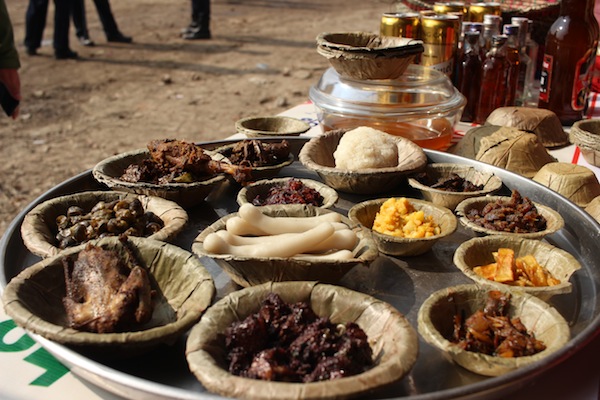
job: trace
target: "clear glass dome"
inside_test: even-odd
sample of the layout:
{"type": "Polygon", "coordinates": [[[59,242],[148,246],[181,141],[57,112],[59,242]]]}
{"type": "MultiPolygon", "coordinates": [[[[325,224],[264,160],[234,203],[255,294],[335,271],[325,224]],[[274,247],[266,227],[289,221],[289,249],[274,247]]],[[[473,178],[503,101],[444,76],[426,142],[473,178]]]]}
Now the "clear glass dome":
{"type": "Polygon", "coordinates": [[[380,129],[389,133],[406,137],[427,148],[443,149],[449,145],[454,126],[460,119],[466,100],[454,86],[446,75],[427,67],[411,64],[402,76],[395,80],[356,80],[342,77],[332,68],[327,69],[318,82],[309,90],[309,98],[317,108],[319,119],[325,130],[355,127],[365,125],[380,129]]]}

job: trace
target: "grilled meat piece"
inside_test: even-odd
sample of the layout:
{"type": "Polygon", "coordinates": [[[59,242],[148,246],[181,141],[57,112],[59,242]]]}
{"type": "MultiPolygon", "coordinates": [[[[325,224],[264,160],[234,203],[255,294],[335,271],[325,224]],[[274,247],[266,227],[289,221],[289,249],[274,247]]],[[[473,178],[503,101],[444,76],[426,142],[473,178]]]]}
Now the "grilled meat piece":
{"type": "Polygon", "coordinates": [[[237,182],[244,183],[251,180],[251,168],[244,166],[240,166],[212,159],[199,145],[183,141],[168,139],[151,141],[147,146],[151,158],[143,161],[138,164],[132,164],[127,167],[121,177],[122,180],[130,182],[146,182],[158,184],[163,184],[175,182],[189,182],[198,181],[219,173],[225,173],[231,175],[237,182]]]}
{"type": "Polygon", "coordinates": [[[66,258],[63,263],[66,287],[66,295],[63,300],[70,326],[76,329],[100,333],[107,333],[131,330],[136,326],[148,322],[151,318],[153,310],[152,301],[152,292],[147,270],[136,261],[127,241],[126,246],[129,253],[129,262],[124,259],[117,251],[104,249],[89,243],[84,250],[80,252],[76,260],[66,258]]]}
{"type": "Polygon", "coordinates": [[[245,165],[253,167],[258,167],[275,165],[283,162],[288,159],[290,151],[289,142],[284,140],[278,143],[270,143],[254,139],[250,140],[243,140],[235,144],[231,150],[225,154],[233,164],[240,165],[245,165]]]}
{"type": "Polygon", "coordinates": [[[152,159],[162,169],[173,173],[180,174],[187,171],[197,177],[213,175],[219,173],[225,173],[230,174],[237,182],[244,182],[251,179],[250,168],[243,166],[238,166],[212,159],[209,155],[205,153],[201,146],[191,143],[175,140],[154,140],[147,145],[152,159]]]}

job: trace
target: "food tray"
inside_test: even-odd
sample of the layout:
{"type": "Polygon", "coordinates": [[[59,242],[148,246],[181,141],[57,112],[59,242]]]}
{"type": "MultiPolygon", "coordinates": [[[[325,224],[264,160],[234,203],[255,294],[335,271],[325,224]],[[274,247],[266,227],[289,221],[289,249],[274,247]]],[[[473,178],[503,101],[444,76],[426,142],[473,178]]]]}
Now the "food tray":
{"type": "MultiPolygon", "coordinates": [[[[425,150],[430,162],[460,163],[490,170],[503,180],[504,185],[499,194],[509,195],[511,189],[517,189],[523,195],[559,211],[565,220],[565,227],[545,240],[569,252],[581,262],[582,268],[572,278],[573,290],[570,294],[555,296],[550,302],[570,324],[571,339],[564,348],[539,362],[500,377],[488,378],[473,374],[449,362],[438,351],[420,339],[419,357],[411,373],[398,383],[374,393],[368,398],[444,399],[449,398],[499,398],[533,382],[543,374],[566,360],[592,340],[600,330],[600,257],[600,225],[580,208],[545,187],[519,175],[472,160],[441,152],[425,150]]],[[[71,369],[73,373],[87,381],[117,395],[135,399],[206,399],[219,397],[207,392],[188,370],[184,354],[185,337],[171,347],[162,347],[146,355],[129,360],[109,361],[87,358],[67,348],[37,336],[31,335],[45,348],[71,369]]],[[[474,236],[461,225],[454,234],[438,242],[431,251],[419,257],[395,258],[382,255],[368,267],[355,267],[341,280],[341,285],[372,295],[391,304],[405,314],[415,329],[418,310],[423,301],[433,292],[444,287],[471,282],[451,262],[457,245],[474,236]]],[[[24,247],[20,234],[20,226],[25,214],[37,204],[52,197],[85,190],[102,189],[88,170],[59,185],[39,197],[15,218],[0,241],[0,286],[4,287],[13,276],[39,260],[24,247]]],[[[228,183],[201,204],[189,211],[190,223],[174,243],[188,250],[198,233],[217,219],[237,210],[236,195],[239,188],[235,183],[228,183]]],[[[213,276],[217,290],[217,300],[238,288],[213,260],[203,258],[206,267],[213,276]]],[[[296,162],[280,171],[279,175],[319,180],[318,176],[296,162]]],[[[340,199],[333,209],[345,214],[354,203],[375,197],[340,193],[340,199]]],[[[385,195],[421,198],[420,193],[406,183],[385,195]]],[[[287,138],[296,156],[306,138],[287,138]]],[[[214,148],[228,142],[203,143],[206,148],[214,148]]]]}

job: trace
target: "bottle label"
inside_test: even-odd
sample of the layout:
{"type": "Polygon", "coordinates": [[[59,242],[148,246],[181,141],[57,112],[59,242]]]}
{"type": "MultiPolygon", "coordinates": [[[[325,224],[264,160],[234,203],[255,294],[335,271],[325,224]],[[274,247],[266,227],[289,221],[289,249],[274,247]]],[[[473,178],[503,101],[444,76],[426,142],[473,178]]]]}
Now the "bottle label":
{"type": "Polygon", "coordinates": [[[542,69],[540,79],[540,89],[539,100],[541,101],[548,102],[550,93],[550,82],[552,77],[553,61],[553,55],[544,54],[542,65],[542,69]]]}
{"type": "Polygon", "coordinates": [[[575,67],[574,81],[572,86],[571,103],[572,110],[582,111],[585,107],[589,91],[589,86],[593,64],[592,49],[589,49],[577,63],[575,67]]]}

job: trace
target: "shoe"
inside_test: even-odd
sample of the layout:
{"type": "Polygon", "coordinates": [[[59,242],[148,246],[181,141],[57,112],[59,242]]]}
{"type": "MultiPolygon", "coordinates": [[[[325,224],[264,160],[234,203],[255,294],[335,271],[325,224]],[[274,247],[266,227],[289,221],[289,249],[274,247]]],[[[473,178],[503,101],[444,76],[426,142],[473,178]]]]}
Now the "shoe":
{"type": "Polygon", "coordinates": [[[124,43],[130,43],[133,41],[132,37],[123,35],[122,33],[118,32],[117,33],[109,35],[107,35],[107,42],[124,43]]]}
{"type": "Polygon", "coordinates": [[[36,48],[30,47],[26,47],[26,54],[30,56],[34,56],[38,55],[37,50],[36,48]]]}
{"type": "Polygon", "coordinates": [[[88,47],[90,47],[95,46],[95,42],[91,40],[88,36],[79,36],[78,39],[81,45],[88,47]]]}
{"type": "Polygon", "coordinates": [[[196,30],[198,31],[185,33],[182,35],[183,39],[190,40],[192,40],[211,39],[211,35],[210,31],[208,31],[196,30]]]}
{"type": "Polygon", "coordinates": [[[193,22],[192,22],[185,28],[181,30],[181,33],[182,35],[189,34],[196,32],[200,30],[200,26],[197,23],[193,22]]]}
{"type": "Polygon", "coordinates": [[[68,49],[64,51],[55,51],[55,59],[59,60],[62,59],[76,59],[79,57],[77,53],[69,49],[68,49]]]}

